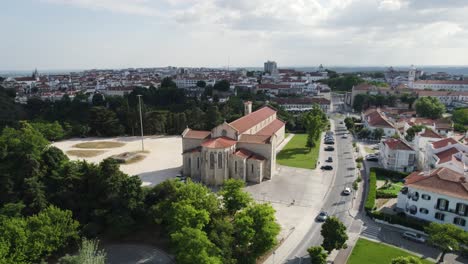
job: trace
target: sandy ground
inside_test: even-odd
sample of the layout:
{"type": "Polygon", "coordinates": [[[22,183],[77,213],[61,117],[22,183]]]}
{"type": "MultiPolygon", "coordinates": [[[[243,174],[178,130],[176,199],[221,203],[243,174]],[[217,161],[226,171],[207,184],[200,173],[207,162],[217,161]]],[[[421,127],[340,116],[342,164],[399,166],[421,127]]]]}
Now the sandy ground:
{"type": "MultiPolygon", "coordinates": [[[[153,136],[144,138],[145,151],[150,151],[144,155],[147,157],[142,161],[126,165],[121,165],[121,170],[130,175],[138,175],[142,181],[144,186],[153,186],[169,178],[173,178],[180,171],[182,164],[182,141],[180,136],[175,136],[161,137],[153,136]]],[[[141,139],[138,137],[120,137],[116,138],[83,138],[73,139],[52,143],[57,147],[66,153],[69,150],[92,150],[88,149],[73,148],[73,145],[84,142],[99,141],[115,141],[125,143],[124,147],[105,149],[101,149],[105,152],[97,156],[89,158],[81,158],[74,156],[68,156],[72,160],[79,160],[83,159],[90,162],[98,163],[104,159],[116,154],[141,150],[141,139]]]]}

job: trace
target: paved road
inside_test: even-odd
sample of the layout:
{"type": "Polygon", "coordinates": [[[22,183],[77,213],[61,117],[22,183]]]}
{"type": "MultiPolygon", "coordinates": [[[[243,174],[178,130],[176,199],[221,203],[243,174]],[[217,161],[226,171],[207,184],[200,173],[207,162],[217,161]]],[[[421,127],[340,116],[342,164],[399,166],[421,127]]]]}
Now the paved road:
{"type": "MultiPolygon", "coordinates": [[[[335,150],[336,154],[332,165],[336,173],[336,178],[325,200],[322,210],[327,211],[329,214],[338,217],[347,227],[352,223],[352,218],[348,210],[352,207],[354,194],[349,196],[343,196],[341,193],[345,187],[352,187],[352,184],[356,177],[356,170],[352,152],[353,150],[351,140],[350,138],[345,139],[341,136],[346,133],[346,129],[343,124],[339,124],[339,120],[333,117],[332,121],[335,125],[335,150]]],[[[304,238],[294,250],[290,254],[286,263],[308,263],[307,248],[321,244],[322,240],[320,233],[321,223],[315,222],[310,228],[304,238]]]]}

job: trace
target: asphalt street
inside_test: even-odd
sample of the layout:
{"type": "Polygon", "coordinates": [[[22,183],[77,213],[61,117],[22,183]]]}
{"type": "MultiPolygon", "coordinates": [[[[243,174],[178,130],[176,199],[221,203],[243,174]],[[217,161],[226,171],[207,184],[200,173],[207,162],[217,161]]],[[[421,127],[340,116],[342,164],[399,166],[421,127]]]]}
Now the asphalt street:
{"type": "MultiPolygon", "coordinates": [[[[351,137],[343,138],[343,134],[348,133],[344,124],[340,124],[341,118],[332,117],[331,120],[335,125],[335,145],[335,157],[332,165],[336,175],[335,180],[324,202],[322,210],[328,212],[329,215],[338,217],[346,226],[350,225],[353,219],[349,212],[353,205],[354,193],[348,196],[342,195],[343,188],[348,187],[352,188],[352,184],[356,177],[356,170],[353,155],[353,150],[351,137]]],[[[315,221],[311,226],[304,238],[296,248],[290,254],[286,263],[308,263],[308,259],[307,248],[314,246],[320,245],[322,241],[320,231],[322,223],[315,221]]]]}

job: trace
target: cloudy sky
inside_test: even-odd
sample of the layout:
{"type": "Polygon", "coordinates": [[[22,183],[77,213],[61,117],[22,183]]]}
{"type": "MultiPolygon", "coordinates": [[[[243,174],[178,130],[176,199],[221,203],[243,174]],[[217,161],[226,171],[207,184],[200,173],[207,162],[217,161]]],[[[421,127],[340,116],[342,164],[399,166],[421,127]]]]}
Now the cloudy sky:
{"type": "Polygon", "coordinates": [[[169,66],[208,66],[219,67],[229,65],[234,66],[262,66],[264,61],[269,59],[277,61],[280,66],[353,65],[468,65],[468,0],[206,0],[10,0],[1,2],[0,21],[2,33],[0,40],[0,70],[64,69],[111,68],[169,66]]]}

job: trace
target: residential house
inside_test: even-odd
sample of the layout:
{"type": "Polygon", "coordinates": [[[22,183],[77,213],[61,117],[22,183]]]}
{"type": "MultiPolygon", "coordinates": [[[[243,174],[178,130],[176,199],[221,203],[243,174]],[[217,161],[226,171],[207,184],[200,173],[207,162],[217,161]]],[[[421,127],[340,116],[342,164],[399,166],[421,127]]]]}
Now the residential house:
{"type": "Polygon", "coordinates": [[[391,138],[383,141],[379,145],[379,152],[380,150],[379,158],[379,162],[385,169],[402,172],[411,172],[415,170],[416,166],[416,152],[412,147],[402,140],[398,139],[391,138]]]}

